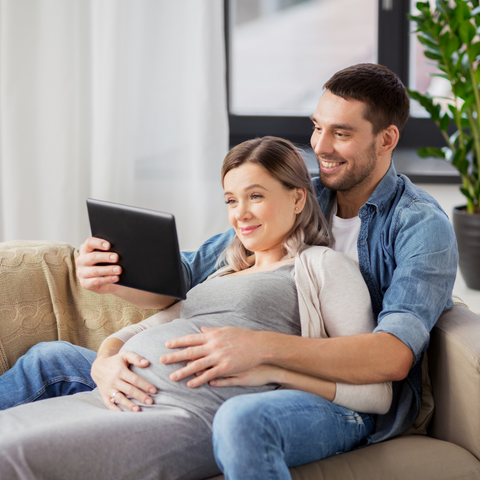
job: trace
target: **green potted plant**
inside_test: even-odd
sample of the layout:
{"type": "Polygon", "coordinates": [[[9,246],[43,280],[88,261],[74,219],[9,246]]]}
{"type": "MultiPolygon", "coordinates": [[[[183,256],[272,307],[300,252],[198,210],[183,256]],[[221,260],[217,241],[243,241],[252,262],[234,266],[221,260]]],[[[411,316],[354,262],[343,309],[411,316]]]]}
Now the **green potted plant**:
{"type": "Polygon", "coordinates": [[[468,287],[480,290],[480,180],[479,171],[480,149],[480,94],[479,90],[480,76],[480,11],[479,0],[437,0],[433,2],[420,2],[416,4],[419,13],[409,16],[416,26],[415,32],[418,39],[425,48],[424,54],[440,71],[434,75],[444,78],[450,83],[451,93],[448,97],[437,97],[409,90],[410,97],[422,105],[439,128],[446,142],[446,146],[442,148],[426,147],[418,151],[419,156],[424,157],[432,156],[442,158],[450,162],[460,173],[462,184],[460,189],[466,200],[466,205],[454,208],[453,222],[457,237],[460,257],[459,266],[468,287]],[[449,134],[452,123],[455,127],[454,134],[449,134]]]}

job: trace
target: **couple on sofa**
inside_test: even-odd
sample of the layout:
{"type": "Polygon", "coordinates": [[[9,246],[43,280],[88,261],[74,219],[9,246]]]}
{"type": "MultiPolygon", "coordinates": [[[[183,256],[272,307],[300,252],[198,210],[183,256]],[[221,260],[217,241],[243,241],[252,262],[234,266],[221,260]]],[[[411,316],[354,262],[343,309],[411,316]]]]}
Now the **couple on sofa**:
{"type": "MultiPolygon", "coordinates": [[[[452,307],[451,295],[457,266],[456,242],[449,220],[432,198],[395,172],[391,157],[409,113],[409,100],[402,83],[392,72],[378,65],[362,64],[340,71],[329,80],[313,118],[312,144],[320,164],[320,178],[312,182],[298,152],[286,141],[270,138],[252,140],[234,148],[224,160],[222,179],[233,231],[213,238],[193,254],[183,254],[183,260],[193,280],[187,300],[161,313],[179,319],[157,326],[158,315],[103,342],[91,372],[99,388],[92,392],[15,407],[0,414],[0,474],[19,479],[28,472],[38,477],[59,478],[68,470],[70,478],[204,478],[218,473],[218,465],[228,478],[290,478],[288,468],[395,436],[410,428],[418,413],[421,399],[421,361],[431,329],[442,311],[452,307]],[[216,261],[225,249],[226,266],[204,283],[199,283],[216,270],[216,261]],[[95,454],[101,461],[88,461],[95,454]],[[329,220],[327,227],[320,208],[329,220]]],[[[172,300],[119,287],[116,258],[100,240],[90,239],[82,246],[76,269],[84,287],[101,293],[114,293],[147,308],[166,308],[172,300]],[[113,266],[95,267],[95,263],[107,261],[113,266]]],[[[95,355],[75,347],[64,363],[89,365],[95,355]]],[[[22,358],[0,381],[21,379],[22,358]]],[[[48,372],[40,372],[43,383],[55,376],[54,363],[48,372]]],[[[60,359],[62,345],[55,352],[60,359]]]]}

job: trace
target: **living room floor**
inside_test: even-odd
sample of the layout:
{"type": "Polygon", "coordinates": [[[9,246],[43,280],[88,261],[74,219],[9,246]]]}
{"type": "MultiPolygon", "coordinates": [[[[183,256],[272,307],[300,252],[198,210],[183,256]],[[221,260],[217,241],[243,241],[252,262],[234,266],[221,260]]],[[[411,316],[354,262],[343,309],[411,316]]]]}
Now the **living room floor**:
{"type": "MultiPolygon", "coordinates": [[[[454,207],[465,204],[464,196],[460,193],[458,185],[434,184],[425,184],[417,183],[417,185],[425,190],[433,196],[437,200],[448,215],[451,220],[452,212],[454,207]]],[[[460,271],[458,271],[453,293],[462,299],[474,313],[480,314],[480,290],[473,290],[467,287],[463,279],[460,271]]]]}

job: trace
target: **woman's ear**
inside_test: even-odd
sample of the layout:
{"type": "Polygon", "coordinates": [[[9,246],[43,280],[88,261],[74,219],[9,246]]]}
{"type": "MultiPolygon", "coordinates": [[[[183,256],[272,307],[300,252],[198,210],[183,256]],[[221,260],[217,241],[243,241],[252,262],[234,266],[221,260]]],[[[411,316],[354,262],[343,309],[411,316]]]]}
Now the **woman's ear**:
{"type": "Polygon", "coordinates": [[[295,191],[295,197],[294,195],[295,203],[295,209],[294,213],[296,214],[300,213],[303,209],[306,201],[306,190],[301,188],[296,188],[295,191]]]}

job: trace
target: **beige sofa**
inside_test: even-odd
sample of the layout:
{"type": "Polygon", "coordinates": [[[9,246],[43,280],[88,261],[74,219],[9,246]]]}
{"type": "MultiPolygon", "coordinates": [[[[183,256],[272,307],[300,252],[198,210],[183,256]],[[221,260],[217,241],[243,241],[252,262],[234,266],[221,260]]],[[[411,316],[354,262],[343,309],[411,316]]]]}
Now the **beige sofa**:
{"type": "MultiPolygon", "coordinates": [[[[432,333],[428,355],[430,376],[435,406],[433,415],[423,415],[409,434],[355,451],[292,469],[292,479],[319,480],[396,480],[453,480],[480,479],[480,318],[463,306],[457,306],[444,313],[432,333]]],[[[144,311],[111,296],[93,294],[82,289],[76,280],[74,261],[76,253],[70,245],[50,242],[10,242],[0,244],[0,374],[11,367],[17,358],[38,342],[61,339],[96,350],[102,340],[112,332],[151,315],[155,311],[144,311]]],[[[424,412],[429,412],[427,399],[424,412]]]]}

